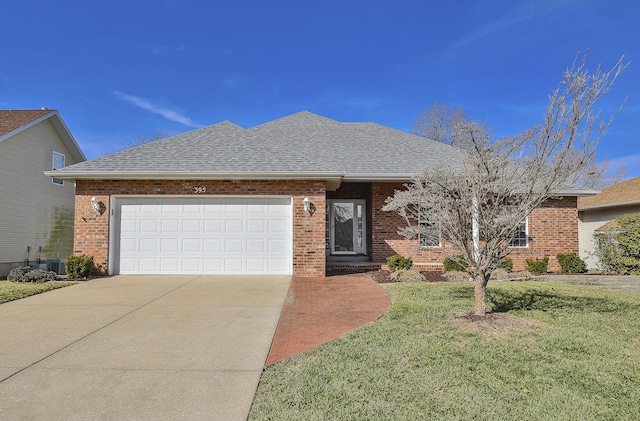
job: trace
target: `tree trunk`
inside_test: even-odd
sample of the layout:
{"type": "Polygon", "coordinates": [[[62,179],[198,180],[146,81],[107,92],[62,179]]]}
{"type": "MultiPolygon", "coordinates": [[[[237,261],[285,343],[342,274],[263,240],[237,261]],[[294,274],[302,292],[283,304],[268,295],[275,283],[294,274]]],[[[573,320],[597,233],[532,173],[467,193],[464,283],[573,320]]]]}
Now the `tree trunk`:
{"type": "Polygon", "coordinates": [[[474,296],[475,298],[475,315],[480,316],[486,316],[486,287],[487,283],[482,275],[476,275],[475,280],[474,296]]]}

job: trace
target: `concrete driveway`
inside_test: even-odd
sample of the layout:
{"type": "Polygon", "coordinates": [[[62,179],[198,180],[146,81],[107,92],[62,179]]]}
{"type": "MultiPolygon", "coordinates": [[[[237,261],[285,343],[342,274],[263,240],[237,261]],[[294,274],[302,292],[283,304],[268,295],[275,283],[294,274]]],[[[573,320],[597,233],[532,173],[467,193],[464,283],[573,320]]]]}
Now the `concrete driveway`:
{"type": "Polygon", "coordinates": [[[56,419],[72,420],[127,419],[246,420],[290,283],[290,277],[136,276],[118,276],[95,280],[0,305],[0,419],[25,420],[56,419]]]}

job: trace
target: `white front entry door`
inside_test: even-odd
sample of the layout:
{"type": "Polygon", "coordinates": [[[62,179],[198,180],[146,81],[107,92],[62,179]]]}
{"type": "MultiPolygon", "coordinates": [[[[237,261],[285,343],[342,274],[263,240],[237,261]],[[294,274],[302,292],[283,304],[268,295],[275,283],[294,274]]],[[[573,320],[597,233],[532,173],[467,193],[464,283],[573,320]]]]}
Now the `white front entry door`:
{"type": "Polygon", "coordinates": [[[114,233],[113,237],[115,273],[126,274],[244,274],[267,275],[292,275],[292,206],[290,197],[265,198],[255,197],[155,197],[115,198],[114,233]]]}

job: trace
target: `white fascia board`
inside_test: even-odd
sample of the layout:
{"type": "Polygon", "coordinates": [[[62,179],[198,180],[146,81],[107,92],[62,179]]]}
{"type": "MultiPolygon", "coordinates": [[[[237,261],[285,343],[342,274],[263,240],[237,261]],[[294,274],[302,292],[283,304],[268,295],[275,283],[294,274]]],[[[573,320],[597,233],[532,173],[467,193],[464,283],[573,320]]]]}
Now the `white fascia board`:
{"type": "Polygon", "coordinates": [[[78,162],[86,161],[87,159],[84,153],[77,142],[64,121],[61,117],[57,110],[55,113],[56,119],[52,120],[52,124],[60,136],[67,145],[66,145],[70,152],[72,152],[74,159],[78,162]]]}
{"type": "Polygon", "coordinates": [[[367,182],[371,181],[392,182],[406,182],[411,181],[418,175],[411,173],[387,173],[359,173],[357,174],[348,174],[344,176],[343,181],[346,182],[367,182]]]}
{"type": "Polygon", "coordinates": [[[579,211],[593,210],[600,209],[618,207],[640,205],[640,200],[637,200],[633,201],[621,202],[601,204],[596,205],[584,206],[578,208],[579,211]]]}
{"type": "Polygon", "coordinates": [[[177,179],[184,180],[188,179],[193,180],[292,180],[297,179],[314,180],[324,180],[341,181],[345,173],[305,173],[275,172],[261,172],[221,173],[215,172],[211,173],[201,172],[95,172],[86,171],[78,172],[59,170],[61,171],[44,171],[45,175],[65,180],[94,179],[113,179],[146,180],[166,180],[177,179]]]}
{"type": "Polygon", "coordinates": [[[566,190],[560,190],[552,193],[555,195],[560,196],[567,196],[586,197],[593,196],[600,193],[600,190],[582,189],[570,189],[566,190]]]}

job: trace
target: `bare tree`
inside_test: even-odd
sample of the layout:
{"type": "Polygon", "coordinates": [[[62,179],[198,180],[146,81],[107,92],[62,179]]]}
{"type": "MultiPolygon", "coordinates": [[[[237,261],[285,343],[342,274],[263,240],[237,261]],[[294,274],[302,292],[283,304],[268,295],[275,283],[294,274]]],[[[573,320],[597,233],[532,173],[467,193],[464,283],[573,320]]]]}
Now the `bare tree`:
{"type": "Polygon", "coordinates": [[[124,144],[122,149],[127,149],[138,146],[144,145],[144,144],[159,140],[170,136],[170,132],[166,130],[163,131],[154,129],[151,134],[136,134],[133,140],[124,144]]]}
{"type": "Polygon", "coordinates": [[[457,125],[465,123],[469,121],[467,113],[461,108],[450,108],[445,104],[441,104],[434,102],[430,108],[425,109],[415,121],[413,133],[426,138],[443,143],[454,144],[455,138],[452,133],[457,125]]]}
{"type": "Polygon", "coordinates": [[[387,200],[384,211],[398,211],[408,224],[398,232],[405,237],[413,239],[418,235],[429,235],[420,217],[421,209],[438,207],[442,237],[452,244],[463,256],[468,265],[468,273],[475,286],[475,315],[486,315],[486,286],[498,263],[509,254],[509,246],[532,210],[544,202],[580,188],[590,188],[601,179],[602,171],[596,160],[596,146],[613,119],[603,120],[593,106],[609,91],[617,78],[627,65],[622,58],[609,70],[605,71],[599,65],[592,74],[586,69],[586,54],[581,60],[578,54],[572,66],[565,71],[560,85],[550,96],[543,123],[536,125],[517,136],[501,139],[494,139],[485,125],[475,122],[458,123],[452,131],[452,143],[462,147],[462,160],[458,168],[442,166],[428,169],[387,200]]]}

